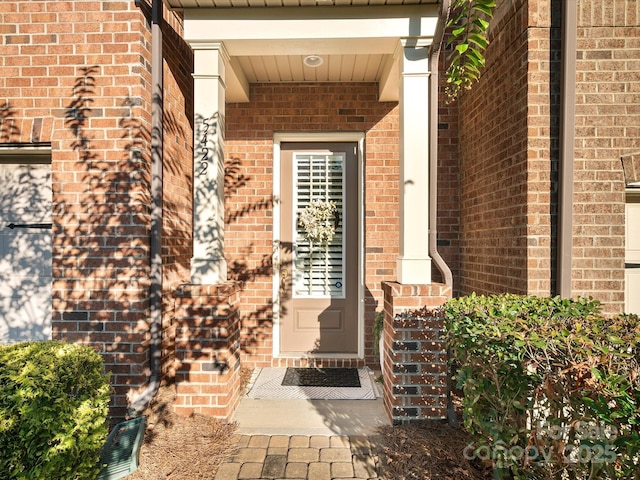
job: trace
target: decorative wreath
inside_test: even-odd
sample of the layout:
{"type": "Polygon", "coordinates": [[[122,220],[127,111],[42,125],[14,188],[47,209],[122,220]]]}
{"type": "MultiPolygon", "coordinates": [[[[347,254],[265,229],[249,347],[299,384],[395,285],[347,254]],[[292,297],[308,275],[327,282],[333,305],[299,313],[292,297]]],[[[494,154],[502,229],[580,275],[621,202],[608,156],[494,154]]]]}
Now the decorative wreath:
{"type": "Polygon", "coordinates": [[[299,223],[303,230],[303,234],[307,240],[312,244],[326,244],[332,241],[335,231],[335,227],[334,222],[336,210],[336,206],[334,202],[330,201],[312,200],[305,208],[300,210],[299,215],[299,223]]]}

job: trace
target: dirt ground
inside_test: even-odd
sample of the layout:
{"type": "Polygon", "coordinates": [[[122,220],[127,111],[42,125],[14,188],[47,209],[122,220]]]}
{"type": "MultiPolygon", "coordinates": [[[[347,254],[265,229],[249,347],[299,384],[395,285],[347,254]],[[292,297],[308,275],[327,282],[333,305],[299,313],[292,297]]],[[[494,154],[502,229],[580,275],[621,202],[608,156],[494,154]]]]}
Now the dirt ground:
{"type": "MultiPolygon", "coordinates": [[[[226,422],[197,415],[186,417],[173,413],[172,404],[175,395],[172,387],[162,387],[145,413],[148,418],[148,424],[139,459],[140,463],[138,470],[128,480],[197,480],[214,477],[221,463],[231,458],[235,450],[234,439],[235,425],[226,422]]],[[[467,480],[482,480],[491,478],[490,472],[477,470],[464,458],[463,451],[469,437],[459,428],[453,428],[445,422],[432,422],[425,425],[386,427],[379,430],[381,454],[384,471],[379,473],[385,480],[440,480],[444,479],[467,480]]]]}

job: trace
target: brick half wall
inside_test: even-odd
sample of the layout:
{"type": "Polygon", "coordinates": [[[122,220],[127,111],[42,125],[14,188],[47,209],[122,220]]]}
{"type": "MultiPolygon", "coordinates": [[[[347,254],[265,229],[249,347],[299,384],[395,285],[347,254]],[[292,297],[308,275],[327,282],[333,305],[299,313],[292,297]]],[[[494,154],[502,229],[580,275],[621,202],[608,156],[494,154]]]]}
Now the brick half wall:
{"type": "Polygon", "coordinates": [[[385,314],[383,336],[383,398],[385,410],[394,425],[422,422],[426,420],[447,419],[447,357],[444,334],[444,318],[440,308],[451,296],[451,288],[442,284],[420,285],[405,285],[394,282],[382,282],[385,302],[385,314]]]}
{"type": "Polygon", "coordinates": [[[175,376],[176,396],[175,409],[177,413],[188,415],[194,413],[220,418],[230,419],[238,405],[241,395],[240,364],[239,348],[240,344],[240,324],[238,307],[240,299],[240,289],[234,282],[217,285],[184,285],[179,287],[176,293],[175,328],[175,376]]]}

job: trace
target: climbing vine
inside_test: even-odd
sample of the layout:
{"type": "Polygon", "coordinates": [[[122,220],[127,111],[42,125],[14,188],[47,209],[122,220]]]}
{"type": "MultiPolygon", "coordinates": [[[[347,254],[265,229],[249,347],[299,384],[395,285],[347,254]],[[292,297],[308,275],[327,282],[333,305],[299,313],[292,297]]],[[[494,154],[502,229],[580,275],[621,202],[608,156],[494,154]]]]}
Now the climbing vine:
{"type": "Polygon", "coordinates": [[[484,53],[488,45],[487,32],[492,15],[496,5],[495,0],[453,0],[451,6],[451,13],[447,25],[450,35],[447,41],[447,46],[452,47],[449,59],[449,65],[446,73],[447,79],[446,95],[450,101],[456,100],[462,90],[468,90],[478,80],[481,70],[485,64],[484,53]]]}

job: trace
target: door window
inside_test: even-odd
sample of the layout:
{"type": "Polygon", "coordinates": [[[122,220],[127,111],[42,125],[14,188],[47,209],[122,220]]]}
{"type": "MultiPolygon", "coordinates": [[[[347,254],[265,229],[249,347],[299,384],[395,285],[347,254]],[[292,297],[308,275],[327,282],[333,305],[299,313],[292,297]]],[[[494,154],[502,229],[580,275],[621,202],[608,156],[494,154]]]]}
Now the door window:
{"type": "Polygon", "coordinates": [[[344,244],[343,225],[345,218],[343,199],[344,181],[344,154],[308,153],[294,153],[294,222],[296,226],[294,282],[293,294],[295,298],[345,298],[344,275],[344,244]]]}

